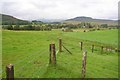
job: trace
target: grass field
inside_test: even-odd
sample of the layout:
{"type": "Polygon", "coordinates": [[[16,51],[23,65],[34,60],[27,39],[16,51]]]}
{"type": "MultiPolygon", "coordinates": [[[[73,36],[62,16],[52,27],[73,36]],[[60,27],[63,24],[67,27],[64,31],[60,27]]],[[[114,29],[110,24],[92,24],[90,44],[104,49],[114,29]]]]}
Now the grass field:
{"type": "Polygon", "coordinates": [[[10,63],[14,64],[15,70],[15,77],[18,78],[29,78],[27,77],[34,78],[79,78],[81,77],[82,57],[82,51],[80,50],[80,46],[79,42],[82,41],[84,42],[84,48],[87,52],[87,60],[86,77],[89,78],[118,78],[118,54],[115,52],[110,51],[108,52],[104,51],[101,55],[101,48],[95,46],[95,50],[93,54],[91,51],[91,45],[93,44],[97,45],[110,46],[116,47],[118,43],[118,31],[119,30],[116,29],[112,30],[95,31],[91,32],[62,32],[61,30],[43,31],[2,31],[2,61],[3,63],[2,68],[3,70],[2,77],[5,77],[5,66],[10,63]],[[62,52],[57,54],[57,62],[56,66],[49,65],[49,44],[51,43],[55,43],[56,45],[56,51],[58,51],[58,38],[62,38],[63,44],[65,46],[72,52],[72,55],[68,53],[64,48],[62,52]]]}

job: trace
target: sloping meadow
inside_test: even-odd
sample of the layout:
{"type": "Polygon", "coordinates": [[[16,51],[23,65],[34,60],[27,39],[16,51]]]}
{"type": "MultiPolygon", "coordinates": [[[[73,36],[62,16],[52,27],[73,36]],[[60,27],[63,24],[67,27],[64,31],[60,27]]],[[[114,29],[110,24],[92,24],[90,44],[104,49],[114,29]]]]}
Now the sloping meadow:
{"type": "Polygon", "coordinates": [[[3,31],[2,34],[2,67],[3,71],[2,74],[4,79],[6,77],[6,73],[5,69],[6,65],[10,64],[10,63],[14,65],[14,68],[15,78],[81,78],[82,64],[82,54],[84,50],[87,51],[87,55],[86,72],[86,78],[118,78],[118,55],[116,51],[115,50],[117,46],[118,42],[118,31],[119,30],[116,29],[112,30],[95,31],[91,32],[62,32],[61,30],[43,31],[3,31]],[[62,40],[62,45],[63,45],[73,54],[71,54],[62,47],[62,52],[58,52],[56,55],[56,65],[50,65],[49,62],[49,44],[51,43],[55,43],[56,51],[56,53],[59,49],[59,38],[63,39],[62,40]],[[101,50],[101,46],[105,47],[108,46],[112,47],[112,50],[103,49],[102,53],[101,50]],[[91,46],[94,45],[94,52],[91,51],[91,46]],[[81,47],[80,42],[83,42],[83,48],[81,51],[81,47]]]}

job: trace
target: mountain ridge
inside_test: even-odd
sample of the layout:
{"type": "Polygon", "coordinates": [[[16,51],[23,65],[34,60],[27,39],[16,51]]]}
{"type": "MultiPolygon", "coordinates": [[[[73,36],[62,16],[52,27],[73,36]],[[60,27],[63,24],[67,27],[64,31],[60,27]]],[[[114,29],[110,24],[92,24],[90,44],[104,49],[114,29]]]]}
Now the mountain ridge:
{"type": "Polygon", "coordinates": [[[95,19],[91,17],[90,17],[81,16],[77,17],[65,20],[64,22],[71,21],[71,22],[73,21],[76,22],[74,21],[79,22],[92,22],[102,24],[117,24],[117,20],[113,20],[103,19],[95,19]]]}
{"type": "MultiPolygon", "coordinates": [[[[81,22],[90,22],[94,23],[103,24],[116,25],[118,24],[118,20],[114,20],[102,19],[95,19],[91,17],[82,16],[78,16],[78,17],[67,19],[62,20],[58,21],[60,20],[54,21],[52,21],[52,23],[57,22],[63,23],[67,23],[72,24],[70,23],[75,23],[79,24],[81,22]]],[[[0,16],[2,16],[2,20],[1,18],[3,24],[29,24],[27,23],[32,22],[27,20],[22,20],[17,18],[10,15],[2,14],[0,12],[0,16]]],[[[36,21],[40,21],[48,23],[50,22],[51,24],[51,21],[50,20],[46,21],[44,21],[45,19],[42,21],[42,19],[40,19],[36,21]]]]}
{"type": "Polygon", "coordinates": [[[3,25],[12,24],[28,24],[29,22],[30,21],[24,20],[22,20],[17,18],[10,15],[2,14],[0,13],[1,18],[2,22],[3,25]]]}

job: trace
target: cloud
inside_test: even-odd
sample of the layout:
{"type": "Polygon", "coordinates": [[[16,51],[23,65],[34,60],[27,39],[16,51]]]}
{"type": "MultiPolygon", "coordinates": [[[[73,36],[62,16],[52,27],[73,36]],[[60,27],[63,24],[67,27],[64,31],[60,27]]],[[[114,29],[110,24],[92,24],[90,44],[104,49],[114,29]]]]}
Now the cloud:
{"type": "Polygon", "coordinates": [[[120,0],[8,0],[2,0],[1,2],[3,3],[2,8],[2,13],[3,13],[7,14],[12,15],[18,18],[23,19],[29,20],[30,19],[39,19],[43,18],[48,19],[61,19],[72,18],[78,16],[86,16],[96,18],[113,19],[117,19],[118,17],[118,1],[120,0]]]}

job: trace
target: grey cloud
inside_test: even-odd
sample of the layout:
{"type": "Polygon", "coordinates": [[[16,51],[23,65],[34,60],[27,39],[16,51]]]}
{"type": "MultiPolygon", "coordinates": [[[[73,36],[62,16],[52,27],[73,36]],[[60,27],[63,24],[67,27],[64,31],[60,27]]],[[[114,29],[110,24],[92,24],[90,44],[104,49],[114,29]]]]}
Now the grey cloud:
{"type": "Polygon", "coordinates": [[[95,18],[104,18],[117,19],[118,16],[116,15],[118,14],[117,7],[118,0],[8,0],[10,1],[6,0],[2,0],[2,2],[5,4],[1,7],[3,8],[3,13],[12,15],[19,18],[24,19],[35,19],[46,18],[51,19],[66,18],[70,18],[78,16],[89,16],[95,18]]]}

